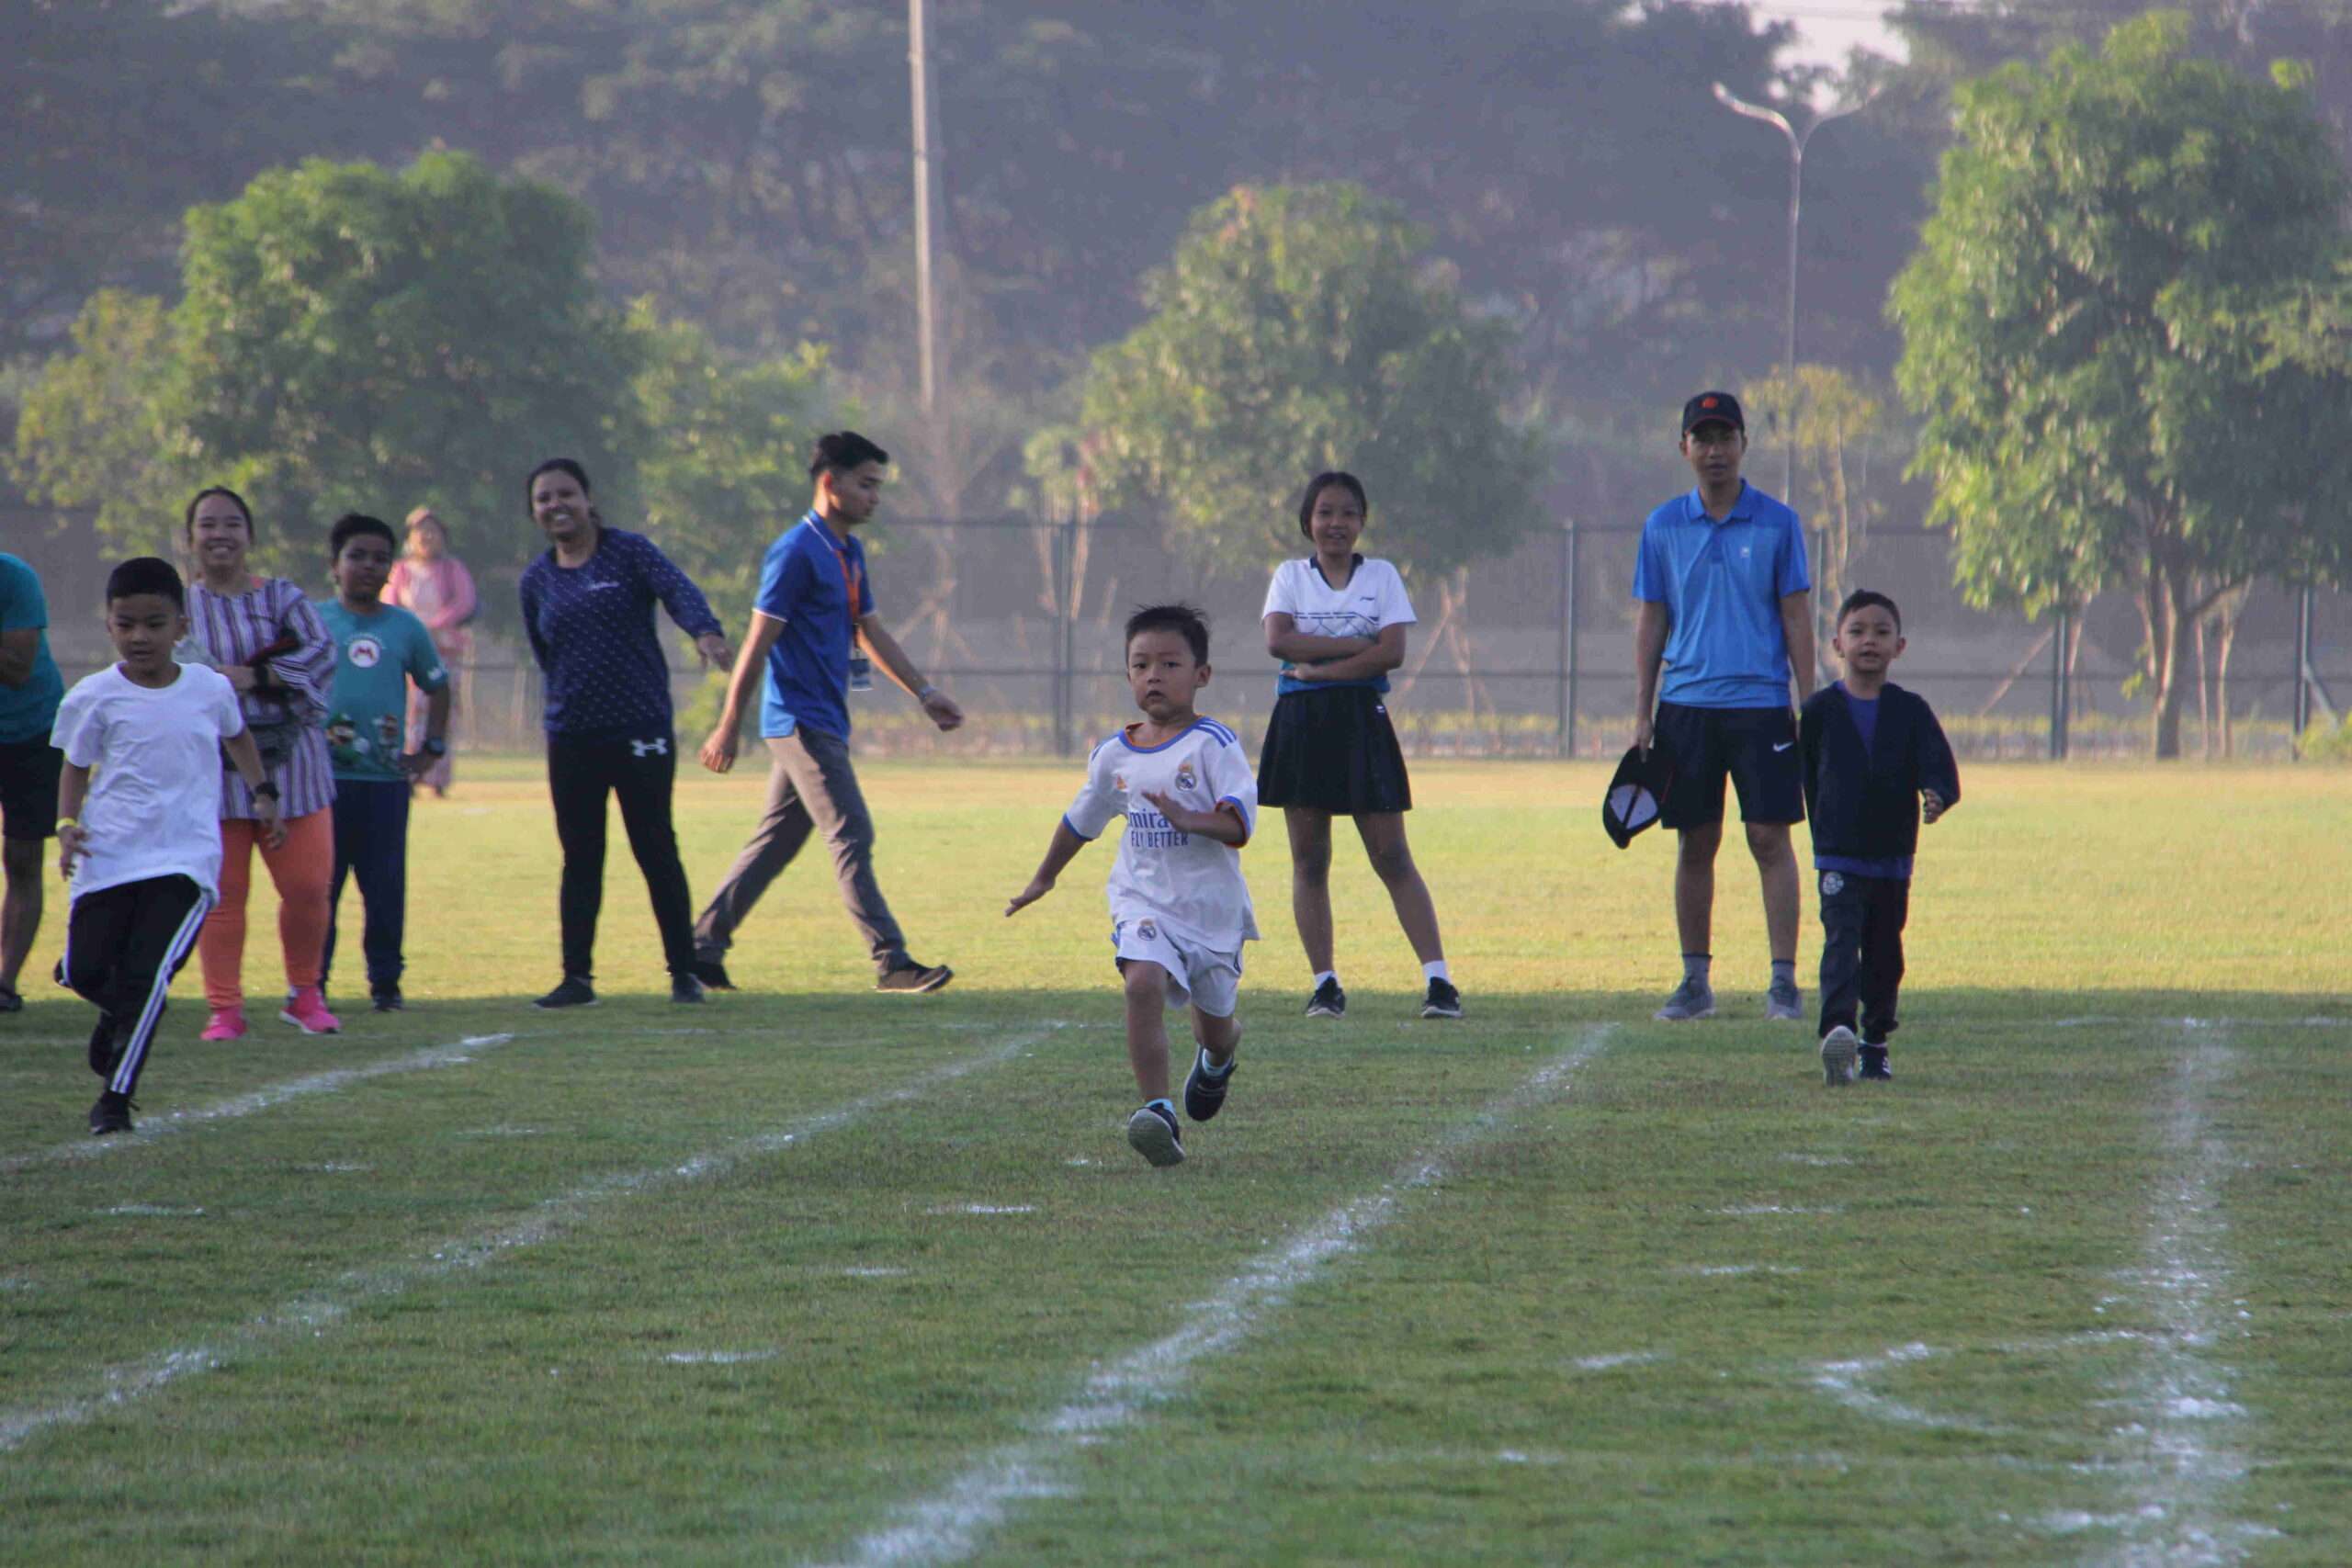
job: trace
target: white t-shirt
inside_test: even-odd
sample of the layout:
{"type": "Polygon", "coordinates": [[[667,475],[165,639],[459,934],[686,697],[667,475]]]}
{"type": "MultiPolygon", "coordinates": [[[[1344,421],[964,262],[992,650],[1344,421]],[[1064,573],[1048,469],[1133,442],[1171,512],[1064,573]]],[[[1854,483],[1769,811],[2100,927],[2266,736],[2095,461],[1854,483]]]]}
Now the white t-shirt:
{"type": "MultiPolygon", "coordinates": [[[[1314,557],[1283,561],[1274,571],[1261,618],[1279,613],[1290,615],[1297,630],[1310,635],[1333,637],[1374,637],[1385,626],[1416,623],[1417,616],[1397,571],[1387,560],[1359,556],[1352,574],[1344,585],[1334,587],[1325,578],[1314,557]]],[[[1385,674],[1350,682],[1300,682],[1292,674],[1295,665],[1285,660],[1278,683],[1278,692],[1319,691],[1363,685],[1383,693],[1389,689],[1385,674]]]]}
{"type": "Polygon", "coordinates": [[[1087,780],[1064,819],[1075,833],[1090,841],[1123,813],[1127,823],[1107,883],[1113,922],[1156,920],[1177,935],[1219,953],[1238,953],[1241,943],[1260,936],[1237,847],[1173,829],[1146,796],[1148,792],[1166,795],[1188,809],[1209,810],[1229,802],[1254,836],[1257,814],[1257,782],[1234,732],[1213,719],[1199,717],[1188,729],[1153,748],[1138,748],[1125,730],[1097,745],[1089,760],[1087,780]]]}
{"type": "Polygon", "coordinates": [[[87,837],[70,890],[74,897],[130,882],[173,874],[186,874],[216,898],[222,854],[220,823],[222,741],[244,731],[245,724],[236,693],[225,676],[202,665],[180,665],[178,679],[162,689],[138,685],[111,665],[78,682],[62,699],[51,739],[71,765],[96,770],[80,820],[87,837]]]}

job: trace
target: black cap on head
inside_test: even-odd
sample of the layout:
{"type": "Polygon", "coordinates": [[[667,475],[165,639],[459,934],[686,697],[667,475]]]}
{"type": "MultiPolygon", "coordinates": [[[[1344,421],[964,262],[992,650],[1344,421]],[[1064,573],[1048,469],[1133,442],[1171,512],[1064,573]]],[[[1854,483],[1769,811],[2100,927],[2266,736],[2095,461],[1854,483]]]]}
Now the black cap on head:
{"type": "Polygon", "coordinates": [[[1726,391],[1714,390],[1702,392],[1688,400],[1684,406],[1681,422],[1681,434],[1686,435],[1695,428],[1709,423],[1726,423],[1736,430],[1745,431],[1744,414],[1736,397],[1726,391]]]}

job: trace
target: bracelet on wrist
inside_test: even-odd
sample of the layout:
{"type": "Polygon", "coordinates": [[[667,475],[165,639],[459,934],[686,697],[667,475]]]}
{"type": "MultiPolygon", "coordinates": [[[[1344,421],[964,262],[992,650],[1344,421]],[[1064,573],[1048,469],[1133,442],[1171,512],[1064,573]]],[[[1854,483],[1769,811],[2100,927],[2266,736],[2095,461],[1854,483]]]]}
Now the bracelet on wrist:
{"type": "Polygon", "coordinates": [[[919,684],[915,694],[919,701],[926,700],[937,694],[938,688],[933,684],[926,682],[919,684]]]}
{"type": "Polygon", "coordinates": [[[249,793],[256,799],[266,798],[276,801],[280,799],[280,790],[275,782],[266,780],[261,784],[249,786],[249,793]]]}
{"type": "Polygon", "coordinates": [[[68,827],[80,827],[78,818],[71,817],[62,817],[58,818],[55,825],[57,829],[62,829],[68,827]]]}

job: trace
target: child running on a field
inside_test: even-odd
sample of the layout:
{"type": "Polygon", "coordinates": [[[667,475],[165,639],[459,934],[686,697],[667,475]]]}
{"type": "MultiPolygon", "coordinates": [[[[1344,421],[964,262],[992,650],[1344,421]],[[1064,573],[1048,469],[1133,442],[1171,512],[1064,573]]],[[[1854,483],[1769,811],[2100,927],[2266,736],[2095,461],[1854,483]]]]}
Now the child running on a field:
{"type": "Polygon", "coordinates": [[[1196,694],[1211,680],[1207,626],[1197,609],[1180,604],[1140,608],[1125,626],[1126,669],[1136,704],[1146,716],[1095,747],[1084,784],[1057,829],[1035,876],[1006,907],[1007,917],[1045,896],[1077,852],[1123,814],[1127,824],[1107,882],[1116,961],[1125,981],[1127,1049],[1144,1104],[1127,1119],[1129,1144],[1154,1166],[1172,1166],[1185,1157],[1170,1092],[1167,1010],[1189,1005],[1198,1050],[1184,1086],[1185,1112],[1196,1122],[1212,1119],[1226,1100],[1241,1032],[1236,1016],[1243,943],[1260,936],[1237,852],[1253,833],[1257,808],[1256,779],[1233,731],[1195,711],[1196,694]]]}
{"type": "Polygon", "coordinates": [[[170,562],[141,557],[114,568],[107,586],[107,627],[121,660],[80,681],[62,699],[52,737],[64,760],[61,786],[60,864],[71,884],[71,914],[59,979],[100,1010],[89,1043],[89,1064],[107,1084],[88,1115],[93,1135],[131,1132],[131,1098],[164,1011],[170,983],[189,954],[217,895],[222,857],[220,757],[223,750],[252,794],[264,840],[274,850],[286,840],[277,787],[268,780],[232,683],[213,669],[175,663],[172,649],[188,632],[184,584],[170,562]]]}
{"type": "Polygon", "coordinates": [[[1919,824],[1935,822],[1961,797],[1956,761],[1927,701],[1887,681],[1888,667],[1905,649],[1898,606],[1883,593],[1865,590],[1851,593],[1840,606],[1833,647],[1847,667],[1844,678],[1815,693],[1803,706],[1799,735],[1805,805],[1812,827],[1824,935],[1820,974],[1822,1059],[1826,1084],[1841,1086],[1860,1078],[1891,1080],[1887,1040],[1896,1026],[1896,991],[1904,972],[1903,933],[1919,824]]]}

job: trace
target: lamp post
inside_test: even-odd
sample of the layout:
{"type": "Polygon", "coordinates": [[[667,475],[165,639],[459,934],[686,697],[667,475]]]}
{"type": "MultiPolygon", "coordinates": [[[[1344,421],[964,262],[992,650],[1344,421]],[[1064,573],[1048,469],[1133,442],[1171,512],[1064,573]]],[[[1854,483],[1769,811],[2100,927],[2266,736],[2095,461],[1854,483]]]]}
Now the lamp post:
{"type": "Polygon", "coordinates": [[[1787,411],[1781,491],[1782,502],[1793,504],[1793,469],[1796,426],[1795,382],[1798,265],[1804,152],[1812,136],[1826,124],[1866,108],[1878,94],[1875,88],[1852,104],[1821,112],[1800,133],[1781,111],[1740,98],[1719,81],[1712,85],[1714,97],[1732,112],[1775,126],[1786,138],[1790,151],[1790,183],[1787,226],[1787,282],[1784,321],[1783,372],[1791,401],[1787,411]]]}

